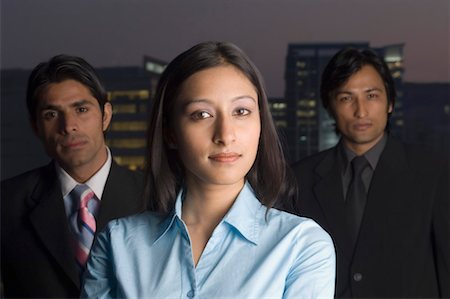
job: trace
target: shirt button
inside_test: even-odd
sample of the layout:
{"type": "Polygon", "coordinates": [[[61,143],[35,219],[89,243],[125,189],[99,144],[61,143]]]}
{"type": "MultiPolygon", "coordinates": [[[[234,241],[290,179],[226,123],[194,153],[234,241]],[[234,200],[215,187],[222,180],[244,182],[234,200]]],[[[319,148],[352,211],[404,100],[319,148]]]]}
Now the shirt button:
{"type": "Polygon", "coordinates": [[[193,290],[191,290],[187,293],[187,297],[192,298],[193,298],[195,294],[193,290]]]}
{"type": "Polygon", "coordinates": [[[361,281],[363,277],[361,273],[354,273],[353,278],[354,281],[359,282],[361,281]]]}

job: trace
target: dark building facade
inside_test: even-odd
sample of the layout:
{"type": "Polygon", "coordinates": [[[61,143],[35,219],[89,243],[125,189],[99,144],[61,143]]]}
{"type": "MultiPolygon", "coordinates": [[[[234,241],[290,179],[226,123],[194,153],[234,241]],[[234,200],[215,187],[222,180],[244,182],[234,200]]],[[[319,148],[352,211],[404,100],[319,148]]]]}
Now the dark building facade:
{"type": "MultiPolygon", "coordinates": [[[[368,42],[360,43],[330,43],[308,44],[289,44],[286,60],[285,75],[285,102],[288,113],[286,117],[287,125],[282,130],[288,141],[287,154],[290,160],[294,161],[328,148],[334,146],[338,140],[334,127],[334,122],[323,108],[320,99],[320,84],[322,71],[333,55],[340,50],[346,47],[354,47],[360,49],[371,48],[368,42]]],[[[393,45],[380,48],[372,48],[380,54],[386,61],[396,82],[398,97],[396,108],[391,119],[392,131],[399,135],[403,135],[402,87],[403,65],[403,45],[393,45]]]]}
{"type": "Polygon", "coordinates": [[[99,74],[105,83],[105,86],[108,92],[108,97],[113,107],[113,118],[107,136],[107,144],[113,153],[117,163],[132,169],[140,169],[144,168],[145,158],[146,139],[147,123],[153,98],[159,78],[166,65],[165,62],[155,59],[149,56],[145,56],[144,61],[143,68],[134,67],[110,68],[99,69],[99,74]]]}
{"type": "Polygon", "coordinates": [[[438,152],[445,153],[450,159],[450,83],[404,83],[404,113],[405,129],[404,140],[409,143],[418,144],[438,152]]]}

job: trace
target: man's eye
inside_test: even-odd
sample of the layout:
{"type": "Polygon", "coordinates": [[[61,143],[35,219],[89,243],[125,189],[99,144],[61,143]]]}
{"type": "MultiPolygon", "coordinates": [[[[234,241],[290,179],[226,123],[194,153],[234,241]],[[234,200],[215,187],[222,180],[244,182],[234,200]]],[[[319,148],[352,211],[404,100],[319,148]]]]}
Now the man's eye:
{"type": "Polygon", "coordinates": [[[77,112],[82,113],[86,112],[89,110],[85,107],[78,107],[77,110],[77,112]]]}
{"type": "Polygon", "coordinates": [[[206,111],[199,111],[197,112],[193,112],[195,113],[191,114],[191,118],[195,120],[205,119],[208,118],[212,117],[212,115],[206,111]]]}
{"type": "Polygon", "coordinates": [[[351,100],[351,97],[349,96],[342,96],[344,97],[341,97],[340,96],[339,101],[343,102],[347,102],[351,100]]]}
{"type": "Polygon", "coordinates": [[[45,111],[43,114],[44,119],[51,119],[57,117],[57,112],[55,111],[45,111]]]}
{"type": "Polygon", "coordinates": [[[368,98],[370,99],[374,99],[377,98],[377,94],[368,94],[368,98]]]}

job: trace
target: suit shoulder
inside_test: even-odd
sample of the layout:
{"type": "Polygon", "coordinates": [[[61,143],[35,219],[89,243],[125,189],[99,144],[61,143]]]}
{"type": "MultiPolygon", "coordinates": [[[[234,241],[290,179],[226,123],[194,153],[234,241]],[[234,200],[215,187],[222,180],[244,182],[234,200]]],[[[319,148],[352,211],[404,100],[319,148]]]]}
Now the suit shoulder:
{"type": "Polygon", "coordinates": [[[332,153],[335,149],[335,147],[328,149],[311,155],[301,159],[293,163],[292,164],[291,166],[294,171],[295,172],[306,169],[313,168],[326,157],[332,153]]]}
{"type": "Polygon", "coordinates": [[[44,166],[37,168],[33,169],[18,175],[1,181],[1,190],[2,194],[7,193],[12,190],[15,192],[18,190],[23,190],[35,186],[41,179],[49,176],[50,169],[51,165],[46,165],[48,166],[44,166]]]}
{"type": "Polygon", "coordinates": [[[128,182],[138,186],[142,186],[144,181],[144,176],[142,172],[141,171],[137,171],[131,170],[123,166],[118,165],[117,163],[113,162],[111,170],[110,175],[119,180],[122,181],[124,180],[128,182]]]}
{"type": "Polygon", "coordinates": [[[408,165],[412,168],[423,171],[430,170],[434,172],[439,169],[443,169],[448,171],[449,167],[449,163],[448,156],[440,152],[431,149],[425,146],[413,144],[404,143],[396,140],[398,146],[400,146],[403,148],[408,165]]]}

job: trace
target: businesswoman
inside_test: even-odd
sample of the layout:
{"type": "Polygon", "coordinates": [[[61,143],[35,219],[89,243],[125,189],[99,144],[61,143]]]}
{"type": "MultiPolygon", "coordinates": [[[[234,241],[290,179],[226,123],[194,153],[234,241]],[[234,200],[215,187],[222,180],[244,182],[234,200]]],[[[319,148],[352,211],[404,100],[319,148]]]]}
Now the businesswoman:
{"type": "Polygon", "coordinates": [[[92,250],[86,273],[82,296],[95,298],[332,298],[334,293],[335,259],[333,243],[327,233],[313,221],[276,210],[272,206],[289,190],[285,162],[279,140],[269,111],[268,102],[259,72],[246,55],[232,43],[206,42],[192,47],[175,58],[167,67],[160,78],[148,128],[147,195],[147,212],[113,221],[98,237],[92,250]]]}

